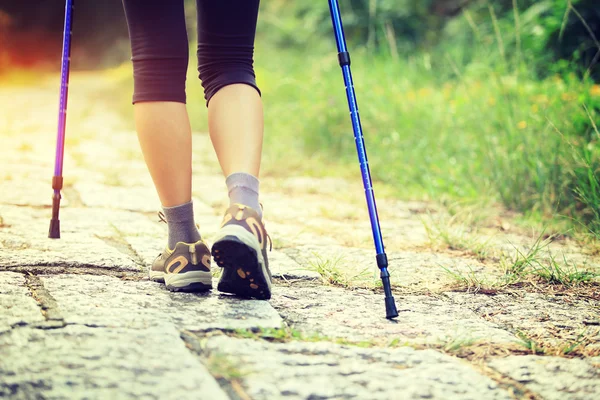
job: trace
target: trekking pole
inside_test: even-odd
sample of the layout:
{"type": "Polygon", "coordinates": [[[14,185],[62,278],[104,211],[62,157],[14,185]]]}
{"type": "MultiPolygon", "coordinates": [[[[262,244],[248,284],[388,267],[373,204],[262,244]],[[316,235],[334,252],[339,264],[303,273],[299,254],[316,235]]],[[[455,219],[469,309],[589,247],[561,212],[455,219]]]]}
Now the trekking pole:
{"type": "Polygon", "coordinates": [[[63,184],[62,170],[63,170],[64,147],[65,135],[68,89],[70,62],[70,52],[71,48],[73,0],[66,0],[63,39],[61,77],[61,81],[59,103],[58,126],[54,175],[52,181],[52,187],[54,191],[52,199],[52,218],[50,222],[49,233],[49,238],[60,239],[60,227],[59,212],[60,208],[61,192],[63,184]]]}
{"type": "Polygon", "coordinates": [[[336,0],[329,0],[329,7],[338,50],[338,58],[340,66],[342,70],[354,133],[355,140],[361,171],[376,252],[376,258],[385,294],[386,318],[391,319],[398,316],[394,298],[392,294],[390,282],[390,275],[388,269],[388,261],[384,248],[371,178],[357,104],[350,67],[350,56],[347,50],[338,1],[336,0]]]}

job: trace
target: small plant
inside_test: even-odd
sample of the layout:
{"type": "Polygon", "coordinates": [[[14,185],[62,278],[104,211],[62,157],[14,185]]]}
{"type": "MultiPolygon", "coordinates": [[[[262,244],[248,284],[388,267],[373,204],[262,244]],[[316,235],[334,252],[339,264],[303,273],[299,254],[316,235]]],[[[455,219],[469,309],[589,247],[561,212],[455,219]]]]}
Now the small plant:
{"type": "Polygon", "coordinates": [[[443,248],[447,248],[451,250],[466,251],[474,255],[481,261],[487,259],[489,255],[489,239],[483,242],[479,239],[476,232],[469,227],[470,223],[466,221],[462,223],[458,221],[461,214],[453,214],[449,219],[439,218],[433,218],[429,213],[428,219],[422,218],[421,219],[426,231],[428,237],[432,245],[443,248]]]}
{"type": "Polygon", "coordinates": [[[501,259],[501,264],[504,268],[505,274],[510,275],[522,276],[526,271],[529,268],[540,262],[540,254],[542,250],[548,247],[552,240],[552,236],[544,240],[544,230],[542,233],[538,236],[533,244],[526,253],[522,252],[518,247],[513,244],[512,245],[516,251],[516,255],[514,258],[510,259],[505,256],[501,259]]]}
{"type": "Polygon", "coordinates": [[[593,357],[600,355],[600,350],[595,346],[600,330],[584,328],[577,336],[574,340],[570,339],[565,341],[546,341],[542,338],[536,338],[521,331],[516,332],[520,340],[519,344],[530,350],[534,354],[568,357],[576,356],[593,357]]]}
{"type": "Polygon", "coordinates": [[[543,239],[543,231],[527,252],[523,252],[513,245],[517,253],[516,257],[512,259],[504,257],[501,262],[504,267],[506,284],[512,284],[523,277],[532,275],[537,277],[550,284],[561,284],[567,286],[573,286],[590,281],[599,275],[595,272],[579,270],[575,263],[569,263],[563,253],[563,262],[557,261],[556,256],[549,251],[548,247],[552,240],[553,236],[543,239]],[[547,254],[542,254],[542,250],[546,250],[547,254]]]}
{"type": "Polygon", "coordinates": [[[570,264],[563,254],[563,265],[556,261],[555,255],[549,254],[550,259],[544,263],[540,263],[538,267],[533,272],[534,275],[538,276],[547,282],[553,284],[561,284],[567,286],[573,286],[590,281],[599,274],[589,271],[582,271],[578,269],[575,263],[570,264]]]}
{"type": "Polygon", "coordinates": [[[499,285],[497,282],[491,282],[484,278],[477,276],[470,265],[469,267],[469,271],[465,272],[454,270],[444,266],[440,267],[451,277],[456,280],[467,293],[490,292],[496,291],[499,285]]]}
{"type": "Polygon", "coordinates": [[[517,331],[517,336],[520,340],[519,344],[529,350],[534,354],[544,354],[544,352],[543,348],[539,346],[537,342],[532,338],[528,337],[526,333],[522,331],[518,330],[520,331],[517,331]]]}
{"type": "Polygon", "coordinates": [[[212,353],[206,361],[207,368],[216,379],[224,379],[228,381],[237,381],[250,373],[250,371],[241,369],[239,367],[239,362],[232,361],[228,356],[221,353],[212,353]]]}
{"type": "Polygon", "coordinates": [[[240,338],[259,340],[263,340],[280,343],[285,343],[294,341],[307,342],[327,342],[358,347],[372,347],[377,344],[373,341],[349,341],[345,339],[328,337],[315,332],[311,333],[305,333],[290,327],[284,327],[280,328],[262,328],[255,330],[251,330],[239,329],[231,331],[231,335],[240,338]]]}
{"type": "Polygon", "coordinates": [[[454,353],[458,352],[465,347],[470,346],[476,342],[476,340],[472,338],[458,337],[454,337],[456,338],[451,338],[446,341],[442,347],[445,352],[450,353],[454,353]]]}
{"type": "Polygon", "coordinates": [[[348,268],[343,268],[344,258],[343,256],[338,256],[326,259],[317,254],[313,254],[314,258],[308,263],[308,269],[317,272],[321,275],[323,282],[326,283],[337,286],[346,287],[356,286],[358,282],[369,282],[368,286],[372,286],[370,268],[366,268],[354,275],[349,275],[348,268]]]}

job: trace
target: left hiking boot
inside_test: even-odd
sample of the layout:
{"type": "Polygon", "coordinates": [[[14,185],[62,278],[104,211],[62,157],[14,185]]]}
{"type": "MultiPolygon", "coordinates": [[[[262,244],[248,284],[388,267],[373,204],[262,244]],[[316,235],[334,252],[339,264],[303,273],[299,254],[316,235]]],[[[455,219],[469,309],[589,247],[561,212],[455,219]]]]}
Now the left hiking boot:
{"type": "Polygon", "coordinates": [[[235,294],[242,297],[261,299],[270,299],[272,278],[268,267],[267,248],[267,240],[270,240],[266,231],[262,220],[257,211],[247,206],[239,204],[233,204],[226,212],[220,229],[215,238],[212,248],[213,259],[223,270],[217,289],[222,292],[235,294]]]}
{"type": "Polygon", "coordinates": [[[195,243],[178,242],[173,250],[168,248],[155,259],[149,272],[150,279],[154,281],[165,283],[167,289],[171,291],[194,292],[201,292],[210,290],[212,287],[212,275],[210,269],[210,251],[204,242],[201,240],[195,243]]]}

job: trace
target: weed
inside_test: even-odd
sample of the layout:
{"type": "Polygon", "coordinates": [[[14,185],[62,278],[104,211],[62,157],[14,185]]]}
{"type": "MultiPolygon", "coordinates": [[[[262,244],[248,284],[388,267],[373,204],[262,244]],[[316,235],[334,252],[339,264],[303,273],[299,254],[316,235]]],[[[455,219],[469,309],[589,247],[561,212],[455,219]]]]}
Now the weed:
{"type": "Polygon", "coordinates": [[[458,270],[454,270],[444,266],[440,267],[451,277],[458,282],[458,283],[466,292],[471,293],[485,292],[488,293],[494,292],[502,285],[498,282],[490,281],[485,278],[476,275],[471,266],[466,273],[458,270]]]}
{"type": "Polygon", "coordinates": [[[458,352],[465,347],[473,345],[477,341],[473,338],[457,337],[448,339],[445,343],[444,343],[442,347],[445,352],[450,353],[454,353],[458,352]]]}
{"type": "Polygon", "coordinates": [[[330,342],[343,345],[348,345],[358,347],[372,347],[376,345],[375,341],[351,341],[341,338],[333,338],[316,333],[305,333],[293,328],[287,327],[280,328],[261,328],[257,330],[250,330],[238,329],[231,332],[230,335],[240,338],[259,340],[266,340],[272,342],[286,343],[291,341],[312,342],[330,342]]]}
{"type": "Polygon", "coordinates": [[[529,350],[534,354],[544,354],[544,350],[540,347],[534,339],[529,337],[526,333],[522,331],[518,331],[517,336],[520,340],[521,341],[517,343],[529,350]]]}
{"type": "Polygon", "coordinates": [[[221,353],[213,353],[206,359],[206,365],[211,374],[217,379],[224,379],[228,381],[235,381],[239,380],[250,373],[250,371],[239,368],[239,362],[234,361],[227,356],[221,353]]]}
{"type": "Polygon", "coordinates": [[[468,224],[459,222],[460,214],[456,214],[447,219],[442,217],[434,218],[428,212],[428,218],[420,218],[423,224],[431,244],[436,247],[447,248],[451,250],[465,251],[474,255],[481,261],[485,260],[490,254],[489,244],[490,238],[483,242],[479,238],[477,234],[468,224]]]}
{"type": "Polygon", "coordinates": [[[548,247],[552,240],[552,236],[544,239],[544,231],[536,238],[536,239],[532,246],[530,246],[526,253],[520,250],[516,245],[512,244],[512,245],[516,252],[516,257],[508,257],[505,253],[501,259],[501,264],[504,269],[505,275],[513,275],[520,276],[524,274],[528,268],[530,268],[534,265],[539,263],[541,251],[548,247]]]}
{"type": "Polygon", "coordinates": [[[505,256],[502,258],[501,263],[504,267],[505,277],[508,283],[513,283],[519,279],[528,276],[535,276],[550,284],[559,284],[567,286],[575,286],[579,284],[589,282],[600,274],[597,273],[578,269],[576,264],[567,260],[564,254],[562,262],[557,261],[556,256],[547,248],[553,239],[553,235],[545,239],[543,231],[537,238],[534,243],[525,254],[516,246],[513,245],[516,251],[516,256],[512,258],[505,256]],[[546,255],[541,253],[545,251],[546,255]]]}
{"type": "Polygon", "coordinates": [[[324,258],[318,254],[313,253],[313,257],[308,263],[308,269],[316,272],[320,274],[323,282],[332,285],[344,287],[351,287],[359,285],[361,283],[369,282],[368,286],[372,286],[372,276],[370,268],[366,268],[354,274],[349,273],[350,269],[344,266],[345,261],[343,256],[338,256],[331,258],[324,258]]]}
{"type": "Polygon", "coordinates": [[[547,260],[543,263],[539,263],[538,267],[531,273],[541,278],[545,281],[551,284],[561,284],[567,286],[575,286],[581,283],[589,282],[594,278],[598,276],[598,274],[590,271],[583,271],[578,269],[575,263],[569,263],[563,254],[563,264],[557,262],[555,256],[549,253],[549,260],[547,260]]]}
{"type": "Polygon", "coordinates": [[[575,339],[571,339],[564,341],[548,341],[541,337],[526,333],[518,330],[517,335],[521,341],[518,344],[526,348],[534,354],[553,356],[571,357],[575,356],[594,357],[600,355],[600,350],[596,346],[600,329],[592,329],[586,328],[579,332],[575,339]]]}

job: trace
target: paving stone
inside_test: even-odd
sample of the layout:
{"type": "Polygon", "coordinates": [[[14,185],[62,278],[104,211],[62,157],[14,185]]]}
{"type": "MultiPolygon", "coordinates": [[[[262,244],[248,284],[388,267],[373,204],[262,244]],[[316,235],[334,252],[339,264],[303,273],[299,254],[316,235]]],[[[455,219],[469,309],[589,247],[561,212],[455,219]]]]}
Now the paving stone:
{"type": "Polygon", "coordinates": [[[11,327],[18,325],[23,325],[39,323],[44,321],[41,311],[36,302],[32,297],[26,285],[24,275],[18,273],[8,272],[0,272],[0,336],[4,333],[11,330],[11,327]]]}
{"type": "Polygon", "coordinates": [[[202,398],[223,400],[228,398],[200,361],[189,352],[181,338],[178,330],[167,324],[159,324],[146,329],[108,328],[94,328],[83,326],[69,326],[59,329],[46,330],[19,328],[0,336],[0,396],[15,399],[48,398],[56,399],[89,398],[136,398],[159,399],[164,398],[193,399],[202,398]]]}
{"type": "Polygon", "coordinates": [[[160,210],[160,202],[154,188],[147,186],[112,186],[95,182],[76,182],[73,187],[79,192],[82,201],[86,207],[102,207],[106,208],[127,210],[141,212],[155,212],[160,210]]]}
{"type": "Polygon", "coordinates": [[[600,333],[597,326],[600,310],[600,301],[591,298],[534,293],[528,293],[498,294],[494,296],[485,296],[451,292],[446,294],[457,306],[470,309],[477,314],[498,325],[513,332],[520,331],[541,345],[548,346],[565,346],[580,340],[580,334],[585,333],[587,337],[598,339],[591,343],[584,343],[583,346],[589,349],[595,348],[600,350],[600,333]]]}
{"type": "Polygon", "coordinates": [[[393,399],[510,399],[509,395],[489,378],[480,374],[464,362],[432,350],[415,350],[409,347],[394,349],[370,349],[340,346],[332,343],[272,343],[219,336],[208,338],[205,349],[205,356],[214,357],[218,360],[229,360],[244,374],[242,379],[248,396],[253,399],[393,399]]]}
{"type": "Polygon", "coordinates": [[[385,320],[384,296],[367,290],[350,291],[335,287],[323,286],[298,287],[293,284],[277,288],[271,303],[291,326],[307,333],[317,332],[328,337],[341,338],[356,342],[371,341],[385,345],[394,340],[419,344],[441,344],[456,340],[479,340],[495,344],[513,343],[518,340],[514,335],[502,329],[497,325],[482,318],[470,310],[443,299],[429,296],[395,296],[399,315],[396,322],[385,320]]]}
{"type": "MultiPolygon", "coordinates": [[[[61,227],[61,233],[67,234],[72,233],[81,236],[93,237],[98,236],[102,237],[113,236],[136,235],[140,234],[149,235],[161,234],[165,232],[158,222],[158,217],[153,220],[144,215],[135,212],[98,208],[70,207],[61,209],[60,213],[61,227]]],[[[2,205],[0,209],[0,215],[3,220],[4,227],[0,227],[0,231],[6,231],[33,240],[47,236],[49,224],[52,213],[51,208],[39,209],[2,205]]]]}
{"type": "Polygon", "coordinates": [[[224,177],[217,175],[205,175],[199,176],[195,173],[193,181],[198,183],[192,186],[192,191],[193,197],[197,198],[206,204],[212,207],[219,204],[219,208],[223,208],[222,212],[224,212],[226,207],[229,203],[225,181],[224,177]]]}
{"type": "Polygon", "coordinates": [[[126,236],[124,239],[139,258],[138,259],[143,265],[143,271],[146,272],[158,255],[165,249],[167,234],[165,233],[159,238],[144,236],[126,236]]]}
{"type": "MultiPolygon", "coordinates": [[[[0,267],[8,268],[12,267],[37,266],[76,268],[99,268],[117,271],[141,272],[142,268],[133,257],[122,252],[98,238],[82,236],[75,234],[63,233],[60,240],[40,238],[29,248],[12,248],[4,249],[0,258],[0,267]]],[[[4,240],[4,235],[0,232],[0,240],[4,240]]]]}
{"type": "MultiPolygon", "coordinates": [[[[127,240],[125,235],[134,235],[132,242],[136,244],[145,241],[155,245],[157,250],[166,236],[166,227],[141,214],[127,211],[90,208],[68,208],[61,211],[61,239],[54,240],[47,237],[51,211],[11,206],[3,206],[0,212],[5,226],[0,228],[0,239],[6,250],[0,260],[0,266],[9,267],[28,265],[105,268],[115,270],[140,272],[143,258],[127,240]]],[[[153,251],[154,257],[158,254],[153,251]]]]}
{"type": "MultiPolygon", "coordinates": [[[[25,181],[19,181],[18,179],[5,181],[0,181],[0,203],[24,206],[41,207],[48,207],[52,205],[52,192],[51,183],[41,177],[36,179],[29,179],[25,181]]],[[[68,201],[65,197],[64,206],[68,206],[68,201]]]]}
{"type": "Polygon", "coordinates": [[[220,211],[216,210],[208,204],[197,197],[192,198],[194,209],[194,215],[196,219],[201,225],[202,227],[205,222],[204,219],[207,216],[217,216],[222,219],[223,215],[221,213],[225,213],[225,209],[220,211]]]}
{"type": "Polygon", "coordinates": [[[147,327],[170,322],[183,329],[198,331],[217,329],[235,329],[280,328],[283,322],[278,314],[266,301],[252,300],[243,300],[232,297],[212,294],[172,293],[166,290],[164,285],[147,281],[138,282],[121,280],[117,278],[106,276],[76,275],[61,275],[57,276],[43,276],[42,281],[49,292],[56,300],[66,323],[90,324],[104,326],[114,326],[130,328],[147,327]]]}
{"type": "Polygon", "coordinates": [[[276,278],[291,279],[321,280],[321,275],[317,272],[309,269],[305,266],[303,267],[283,252],[274,250],[268,253],[269,263],[272,275],[276,278]]]}
{"type": "Polygon", "coordinates": [[[569,359],[556,357],[527,355],[529,356],[511,356],[504,358],[492,360],[489,365],[498,371],[523,384],[530,390],[538,394],[545,400],[587,400],[596,398],[600,392],[600,372],[598,368],[593,366],[589,360],[579,359],[569,359]]]}
{"type": "Polygon", "coordinates": [[[270,220],[268,214],[265,217],[265,227],[267,230],[273,241],[275,249],[280,249],[312,244],[317,245],[330,245],[335,246],[341,244],[331,235],[325,236],[314,232],[304,226],[293,223],[281,223],[270,220]]]}

